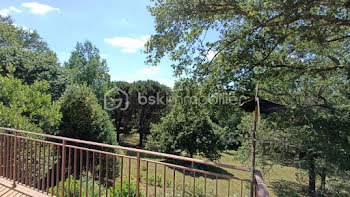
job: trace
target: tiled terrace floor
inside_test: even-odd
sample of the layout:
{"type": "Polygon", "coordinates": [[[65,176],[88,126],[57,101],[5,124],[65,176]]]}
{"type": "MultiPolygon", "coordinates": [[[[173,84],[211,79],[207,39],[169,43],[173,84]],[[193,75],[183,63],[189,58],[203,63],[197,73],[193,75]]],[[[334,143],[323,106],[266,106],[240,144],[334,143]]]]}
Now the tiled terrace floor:
{"type": "Polygon", "coordinates": [[[49,196],[32,189],[18,184],[16,188],[12,188],[12,181],[1,178],[0,179],[0,196],[3,197],[47,197],[49,196]]]}

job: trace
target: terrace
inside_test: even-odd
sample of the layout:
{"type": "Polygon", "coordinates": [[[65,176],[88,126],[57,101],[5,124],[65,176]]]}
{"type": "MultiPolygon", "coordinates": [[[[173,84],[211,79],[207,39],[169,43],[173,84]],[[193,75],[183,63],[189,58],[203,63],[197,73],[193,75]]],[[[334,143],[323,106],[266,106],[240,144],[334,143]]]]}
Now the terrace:
{"type": "MultiPolygon", "coordinates": [[[[138,196],[246,196],[250,193],[249,188],[252,183],[249,178],[251,169],[241,167],[167,154],[139,149],[111,145],[62,137],[0,127],[0,196],[138,196]]],[[[254,196],[259,197],[270,196],[260,172],[256,171],[254,187],[254,196]]]]}

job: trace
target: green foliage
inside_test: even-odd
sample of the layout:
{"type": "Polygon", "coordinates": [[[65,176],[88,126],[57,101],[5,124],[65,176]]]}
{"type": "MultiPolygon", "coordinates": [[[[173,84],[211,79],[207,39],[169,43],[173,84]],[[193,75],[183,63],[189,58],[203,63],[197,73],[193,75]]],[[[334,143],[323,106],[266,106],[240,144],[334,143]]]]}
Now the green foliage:
{"type": "Polygon", "coordinates": [[[108,72],[108,68],[106,60],[101,58],[99,54],[99,50],[89,41],[85,41],[84,43],[77,43],[75,49],[71,54],[71,56],[68,62],[65,62],[64,67],[69,71],[66,71],[70,73],[70,77],[71,83],[85,84],[92,88],[97,97],[100,104],[104,103],[103,102],[103,98],[104,94],[107,90],[110,78],[108,72]]]}
{"type": "MultiPolygon", "coordinates": [[[[349,34],[348,0],[330,1],[255,1],[251,0],[235,1],[183,1],[157,0],[148,8],[156,20],[156,32],[147,43],[148,62],[156,64],[166,55],[176,62],[174,66],[176,75],[187,74],[203,87],[208,87],[212,94],[224,92],[233,92],[245,95],[254,95],[255,84],[259,84],[259,96],[268,99],[286,104],[290,107],[288,111],[279,115],[274,114],[261,118],[268,120],[258,128],[258,137],[260,154],[277,163],[288,164],[309,170],[309,196],[315,196],[315,182],[317,173],[323,177],[334,178],[342,173],[335,174],[324,168],[331,165],[344,173],[349,171],[349,119],[350,114],[349,85],[350,56],[349,49],[349,34]],[[217,35],[210,39],[206,38],[207,33],[217,35]],[[209,53],[214,54],[214,59],[205,56],[209,53]]],[[[244,142],[251,129],[251,122],[247,119],[242,121],[239,130],[246,137],[241,139],[244,145],[241,150],[248,150],[249,142],[244,142]]],[[[178,113],[170,118],[177,120],[178,113]]]]}
{"type": "Polygon", "coordinates": [[[0,103],[0,123],[1,127],[12,128],[14,128],[22,130],[30,131],[38,133],[42,133],[42,129],[37,126],[29,121],[28,118],[21,116],[21,114],[17,113],[9,108],[0,103]]]}
{"type": "Polygon", "coordinates": [[[17,26],[13,22],[11,18],[4,18],[0,16],[0,36],[1,40],[0,49],[0,75],[4,76],[10,73],[15,77],[21,80],[23,83],[32,84],[38,81],[46,80],[48,82],[49,86],[46,91],[51,94],[53,99],[57,100],[63,92],[65,88],[65,76],[64,69],[59,64],[56,54],[48,48],[47,43],[42,40],[36,31],[32,32],[17,26]],[[14,70],[11,69],[12,66],[14,70]]]}
{"type": "MultiPolygon", "coordinates": [[[[115,184],[115,188],[114,193],[113,191],[113,187],[110,187],[108,190],[108,196],[109,196],[113,197],[113,193],[116,194],[114,196],[115,197],[121,197],[120,193],[122,189],[122,197],[136,197],[136,187],[135,180],[130,180],[130,196],[129,193],[129,184],[127,180],[125,180],[124,179],[123,184],[117,183],[115,184]]],[[[142,197],[144,196],[143,191],[140,187],[139,196],[142,197]]]]}
{"type": "MultiPolygon", "coordinates": [[[[80,181],[79,179],[75,180],[73,176],[71,175],[65,180],[64,185],[64,196],[67,197],[72,197],[89,196],[98,197],[99,195],[99,187],[100,183],[96,180],[94,181],[94,185],[92,184],[92,179],[90,178],[86,179],[85,175],[80,181]],[[86,188],[86,181],[88,181],[88,187],[86,191],[86,188]],[[82,191],[80,195],[80,187],[82,187],[82,191]],[[76,188],[76,192],[74,196],[74,188],[76,188]],[[70,191],[69,196],[68,194],[68,190],[70,191]],[[93,185],[94,189],[92,192],[93,185]],[[70,183],[69,185],[69,181],[70,179],[70,183]]],[[[53,193],[53,195],[57,196],[61,196],[62,181],[60,181],[58,186],[59,194],[57,195],[57,186],[53,187],[48,190],[53,193]]],[[[101,184],[101,197],[106,191],[105,186],[101,184]]]]}
{"type": "Polygon", "coordinates": [[[129,91],[130,99],[130,106],[133,116],[133,120],[135,124],[135,128],[140,135],[140,141],[139,146],[143,146],[143,140],[144,136],[150,134],[150,127],[151,123],[155,123],[159,122],[160,118],[167,112],[167,99],[171,92],[170,88],[155,81],[149,80],[145,81],[140,81],[134,82],[131,86],[129,91]]]}
{"type": "Polygon", "coordinates": [[[117,140],[119,143],[120,139],[120,134],[123,133],[125,134],[129,133],[134,126],[133,116],[132,109],[130,105],[130,99],[129,90],[132,84],[122,81],[115,81],[117,82],[112,81],[110,85],[110,89],[106,98],[106,101],[105,106],[106,106],[112,110],[108,110],[110,115],[113,120],[114,118],[114,124],[116,128],[117,134],[117,140]]]}
{"type": "Polygon", "coordinates": [[[66,91],[62,97],[59,102],[61,106],[61,112],[63,115],[62,122],[59,128],[59,135],[68,137],[73,138],[97,142],[114,145],[117,144],[116,140],[115,129],[106,111],[104,111],[98,103],[95,95],[90,88],[85,85],[75,85],[77,84],[69,86],[66,91]]]}
{"type": "MultiPolygon", "coordinates": [[[[220,156],[220,152],[225,150],[229,142],[225,139],[227,133],[226,129],[221,127],[212,121],[210,110],[206,109],[199,103],[184,99],[186,100],[178,101],[173,100],[174,103],[169,114],[162,118],[160,124],[152,124],[151,134],[148,139],[146,148],[157,151],[177,154],[181,154],[184,150],[190,157],[199,154],[211,159],[218,159],[220,156]],[[191,143],[188,142],[191,138],[191,143]]],[[[175,99],[180,98],[198,98],[197,90],[195,86],[191,86],[191,82],[186,81],[177,85],[174,90],[175,99]]]]}
{"type": "Polygon", "coordinates": [[[52,103],[50,95],[46,94],[46,90],[50,87],[47,82],[36,82],[31,85],[22,84],[21,80],[17,79],[10,75],[7,77],[0,76],[0,93],[1,117],[0,121],[2,126],[15,128],[18,129],[27,129],[30,131],[43,131],[46,133],[54,133],[57,129],[59,123],[62,116],[59,110],[61,109],[57,103],[52,103]]]}

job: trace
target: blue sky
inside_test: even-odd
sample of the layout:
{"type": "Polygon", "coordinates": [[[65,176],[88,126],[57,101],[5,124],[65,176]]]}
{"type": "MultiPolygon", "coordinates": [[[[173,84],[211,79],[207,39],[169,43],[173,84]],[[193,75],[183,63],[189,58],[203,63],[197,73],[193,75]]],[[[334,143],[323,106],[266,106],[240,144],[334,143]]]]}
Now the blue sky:
{"type": "Polygon", "coordinates": [[[48,43],[50,48],[56,52],[61,63],[68,59],[77,42],[81,42],[89,40],[99,48],[102,57],[106,59],[109,67],[109,73],[113,80],[121,80],[131,82],[137,80],[142,80],[149,79],[156,80],[165,85],[172,86],[175,80],[169,59],[165,59],[160,63],[158,67],[151,67],[144,63],[146,55],[141,52],[144,43],[154,32],[154,19],[147,10],[148,0],[58,0],[39,0],[35,1],[15,0],[1,0],[0,11],[0,15],[5,16],[10,15],[15,21],[16,25],[33,30],[36,30],[43,39],[48,43]]]}

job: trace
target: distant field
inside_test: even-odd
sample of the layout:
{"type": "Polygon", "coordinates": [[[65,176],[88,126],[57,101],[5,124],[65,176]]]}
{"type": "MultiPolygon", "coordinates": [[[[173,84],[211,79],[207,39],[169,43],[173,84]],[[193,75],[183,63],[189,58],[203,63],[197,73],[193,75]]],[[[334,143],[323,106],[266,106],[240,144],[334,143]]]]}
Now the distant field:
{"type": "MultiPolygon", "coordinates": [[[[268,186],[271,196],[293,196],[297,197],[302,196],[306,196],[305,192],[303,192],[303,187],[304,189],[307,183],[301,184],[297,180],[296,172],[303,173],[303,172],[292,167],[287,167],[278,165],[274,165],[268,172],[262,172],[264,177],[265,182],[268,186]]],[[[243,164],[235,160],[234,157],[235,151],[224,151],[222,158],[217,162],[236,166],[249,167],[249,164],[243,164]]],[[[157,166],[157,176],[159,176],[156,185],[157,195],[163,195],[164,189],[163,185],[164,179],[163,180],[164,166],[157,166]]],[[[133,146],[134,148],[138,143],[138,135],[136,134],[121,137],[122,141],[121,145],[133,146]]],[[[165,193],[172,191],[173,183],[172,184],[174,171],[170,168],[166,168],[166,180],[165,193]]],[[[175,174],[176,180],[175,179],[176,196],[182,194],[182,173],[176,170],[175,174]]],[[[240,196],[241,182],[239,181],[230,181],[230,193],[235,194],[230,196],[240,196]]],[[[228,187],[229,184],[227,180],[218,180],[219,196],[227,196],[228,187]]],[[[249,178],[250,173],[235,170],[225,169],[221,169],[222,172],[242,178],[249,178]]],[[[141,182],[143,191],[145,192],[146,186],[146,162],[141,162],[141,182]]],[[[215,194],[215,190],[216,180],[211,178],[207,178],[207,196],[210,194],[215,194]]],[[[191,192],[193,189],[193,176],[189,174],[185,176],[186,182],[186,188],[189,192],[187,196],[191,196],[191,192]]],[[[204,177],[202,176],[196,178],[196,195],[203,191],[204,185],[204,177]]],[[[155,172],[155,168],[154,164],[149,164],[149,175],[148,182],[150,185],[150,180],[154,183],[155,172]]],[[[128,172],[129,160],[124,160],[124,171],[123,175],[124,179],[128,178],[128,172]]],[[[243,191],[243,196],[249,196],[249,184],[242,183],[243,191]]],[[[155,186],[152,182],[148,189],[148,194],[150,195],[154,194],[154,190],[155,186]]],[[[136,171],[131,171],[131,177],[136,179],[136,171]]],[[[136,161],[131,161],[131,169],[136,166],[136,161]]],[[[160,161],[163,159],[155,159],[160,161]]]]}

